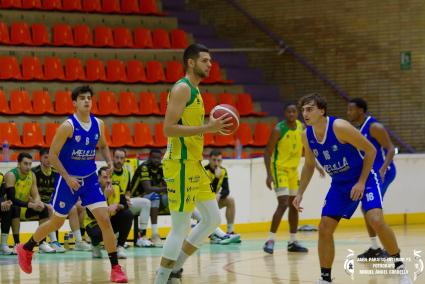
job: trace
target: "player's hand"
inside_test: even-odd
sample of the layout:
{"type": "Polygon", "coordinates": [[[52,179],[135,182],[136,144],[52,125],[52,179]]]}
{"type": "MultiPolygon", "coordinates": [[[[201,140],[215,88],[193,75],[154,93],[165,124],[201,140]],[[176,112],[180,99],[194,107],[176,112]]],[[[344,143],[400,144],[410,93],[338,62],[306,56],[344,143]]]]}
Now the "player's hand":
{"type": "Polygon", "coordinates": [[[108,211],[111,213],[115,213],[118,209],[118,204],[113,204],[108,206],[108,211]]]}
{"type": "Polygon", "coordinates": [[[117,210],[120,211],[118,210],[123,210],[125,208],[124,205],[120,204],[117,204],[117,210]]]}
{"type": "Polygon", "coordinates": [[[303,207],[300,206],[301,202],[303,198],[303,196],[302,195],[298,193],[295,197],[293,201],[293,205],[297,210],[297,211],[301,212],[303,211],[303,207]]]}
{"type": "Polygon", "coordinates": [[[67,184],[72,190],[77,191],[80,187],[81,186],[79,180],[77,178],[70,176],[68,176],[65,180],[67,184]]]}
{"type": "Polygon", "coordinates": [[[208,125],[209,132],[214,133],[221,132],[225,133],[229,133],[232,131],[224,129],[233,125],[232,123],[228,123],[232,120],[232,117],[227,115],[228,114],[224,114],[218,118],[217,119],[212,116],[212,114],[210,114],[208,125]]]}
{"type": "Polygon", "coordinates": [[[363,183],[357,182],[352,188],[350,195],[350,197],[353,201],[357,201],[361,199],[363,196],[364,191],[365,189],[365,185],[363,183]]]}
{"type": "Polygon", "coordinates": [[[35,210],[39,212],[41,212],[44,208],[44,203],[40,201],[36,201],[35,204],[35,208],[36,206],[35,210]]]}
{"type": "Polygon", "coordinates": [[[221,172],[222,174],[221,169],[218,165],[215,170],[215,176],[216,178],[220,178],[221,176],[221,172]]]}
{"type": "Polygon", "coordinates": [[[387,169],[387,167],[384,167],[384,166],[380,168],[379,172],[381,179],[382,182],[384,182],[385,177],[387,169]]]}
{"type": "Polygon", "coordinates": [[[272,184],[273,180],[272,176],[268,175],[266,179],[266,184],[269,189],[272,190],[272,184]]]}
{"type": "Polygon", "coordinates": [[[112,195],[114,191],[113,187],[111,183],[108,183],[106,186],[104,193],[105,196],[108,197],[112,195]]]}
{"type": "Polygon", "coordinates": [[[129,208],[133,206],[132,205],[131,198],[129,196],[125,196],[127,204],[129,208]]]}
{"type": "Polygon", "coordinates": [[[12,203],[12,201],[10,200],[8,200],[1,203],[1,211],[6,212],[4,211],[9,211],[11,207],[12,203]]]}

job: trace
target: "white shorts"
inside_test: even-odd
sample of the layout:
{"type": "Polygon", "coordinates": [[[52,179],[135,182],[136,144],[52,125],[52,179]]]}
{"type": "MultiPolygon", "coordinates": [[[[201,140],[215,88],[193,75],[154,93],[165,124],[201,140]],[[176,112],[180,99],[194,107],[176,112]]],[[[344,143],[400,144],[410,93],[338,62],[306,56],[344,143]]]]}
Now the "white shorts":
{"type": "Polygon", "coordinates": [[[275,191],[277,197],[284,196],[296,196],[298,192],[298,189],[294,190],[293,189],[289,189],[286,187],[278,187],[280,188],[276,188],[275,191]]]}

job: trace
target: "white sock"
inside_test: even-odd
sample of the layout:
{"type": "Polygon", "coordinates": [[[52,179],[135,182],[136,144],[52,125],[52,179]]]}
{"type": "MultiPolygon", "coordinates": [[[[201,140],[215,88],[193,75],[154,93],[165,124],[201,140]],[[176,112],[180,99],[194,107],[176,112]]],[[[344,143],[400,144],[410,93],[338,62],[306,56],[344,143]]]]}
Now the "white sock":
{"type": "Polygon", "coordinates": [[[275,235],[276,233],[269,232],[269,236],[267,240],[274,240],[275,239],[275,235]]]}
{"type": "Polygon", "coordinates": [[[226,234],[223,230],[222,231],[220,227],[217,227],[214,232],[218,237],[223,238],[225,235],[226,237],[226,234]]]}
{"type": "Polygon", "coordinates": [[[290,238],[289,243],[292,243],[296,241],[296,233],[290,233],[290,238]]]}
{"type": "Polygon", "coordinates": [[[152,235],[158,235],[158,225],[156,224],[152,224],[152,235]]]}
{"type": "Polygon", "coordinates": [[[76,242],[81,242],[82,240],[81,232],[79,228],[78,230],[73,231],[73,233],[75,237],[76,242]]]}
{"type": "Polygon", "coordinates": [[[378,249],[379,247],[377,240],[377,237],[372,237],[370,238],[371,242],[371,248],[374,249],[378,249]]]}
{"type": "Polygon", "coordinates": [[[7,246],[8,234],[1,234],[1,245],[3,246],[7,246]]]}
{"type": "Polygon", "coordinates": [[[56,242],[57,241],[56,232],[51,232],[50,234],[49,232],[49,237],[51,242],[56,242]]]}
{"type": "Polygon", "coordinates": [[[185,262],[189,256],[185,252],[181,251],[179,255],[177,260],[173,269],[173,272],[176,272],[180,270],[183,266],[185,262]]]}
{"type": "Polygon", "coordinates": [[[160,267],[157,272],[154,284],[160,284],[167,283],[169,277],[172,271],[172,269],[171,268],[167,268],[160,266],[160,267]]]}
{"type": "Polygon", "coordinates": [[[234,229],[233,224],[227,224],[227,232],[230,233],[234,231],[234,229]]]}

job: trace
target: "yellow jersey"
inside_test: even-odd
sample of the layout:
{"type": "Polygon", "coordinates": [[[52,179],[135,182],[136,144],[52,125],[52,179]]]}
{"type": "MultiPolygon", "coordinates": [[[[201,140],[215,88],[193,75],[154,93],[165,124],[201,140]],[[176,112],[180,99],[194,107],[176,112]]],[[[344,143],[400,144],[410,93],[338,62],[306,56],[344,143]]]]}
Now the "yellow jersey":
{"type": "Polygon", "coordinates": [[[297,120],[296,123],[296,128],[292,129],[287,126],[286,121],[282,121],[278,123],[276,127],[280,130],[280,136],[278,141],[276,145],[271,158],[272,162],[272,169],[281,168],[295,168],[299,166],[300,161],[302,154],[303,147],[301,137],[303,129],[303,126],[301,122],[297,120]]]}
{"type": "MultiPolygon", "coordinates": [[[[108,206],[114,204],[120,204],[120,187],[116,185],[112,185],[114,190],[112,194],[106,199],[108,206]]],[[[83,219],[84,227],[88,226],[92,227],[98,224],[94,216],[88,208],[86,208],[86,213],[84,216],[84,221],[83,219]]],[[[110,216],[113,216],[117,213],[110,213],[110,216]]]]}
{"type": "MultiPolygon", "coordinates": [[[[199,161],[203,159],[203,134],[198,134],[198,135],[183,137],[168,137],[167,149],[163,159],[182,160],[194,160],[199,161]]],[[[178,123],[181,125],[190,126],[200,126],[204,124],[204,117],[205,113],[203,101],[199,89],[191,84],[187,78],[182,78],[175,84],[183,83],[187,84],[191,90],[190,100],[187,102],[181,118],[178,123]]]]}
{"type": "Polygon", "coordinates": [[[24,176],[20,175],[19,172],[18,168],[15,168],[10,171],[14,174],[16,180],[15,183],[15,198],[20,200],[24,202],[29,202],[29,198],[31,194],[31,190],[33,185],[34,180],[33,177],[33,173],[31,170],[28,175],[24,176]]]}
{"type": "Polygon", "coordinates": [[[122,169],[122,172],[120,173],[114,170],[112,174],[112,184],[118,186],[120,190],[121,195],[125,195],[125,194],[127,190],[130,191],[130,182],[131,178],[130,177],[130,173],[128,169],[124,166],[122,169]]]}

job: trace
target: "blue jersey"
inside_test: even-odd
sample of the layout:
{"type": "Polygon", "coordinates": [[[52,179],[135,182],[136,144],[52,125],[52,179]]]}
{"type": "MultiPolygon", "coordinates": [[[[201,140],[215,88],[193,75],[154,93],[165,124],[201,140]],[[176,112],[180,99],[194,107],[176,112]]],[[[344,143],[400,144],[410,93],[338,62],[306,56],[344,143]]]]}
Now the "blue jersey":
{"type": "MultiPolygon", "coordinates": [[[[375,148],[377,152],[373,167],[374,170],[377,171],[381,168],[384,163],[387,152],[378,141],[374,138],[372,136],[370,133],[370,128],[373,123],[377,122],[377,120],[371,116],[368,116],[364,123],[363,124],[360,129],[361,134],[365,137],[372,143],[375,148]]],[[[392,161],[389,166],[389,170],[394,169],[396,169],[392,161]]]]}
{"type": "Polygon", "coordinates": [[[90,115],[91,125],[89,130],[85,130],[75,116],[76,115],[71,115],[68,121],[73,125],[73,133],[72,137],[67,139],[60,152],[59,159],[67,172],[70,175],[78,177],[84,177],[96,172],[95,155],[96,157],[96,147],[100,137],[100,128],[97,119],[92,115],[90,115]]]}
{"type": "Polygon", "coordinates": [[[319,142],[316,137],[313,128],[310,126],[307,127],[306,132],[309,145],[316,158],[323,168],[332,178],[332,183],[338,183],[356,180],[360,177],[363,166],[363,159],[359,151],[353,146],[347,143],[344,144],[338,141],[333,130],[333,125],[336,118],[332,117],[327,117],[327,125],[325,135],[323,141],[319,142]]]}

